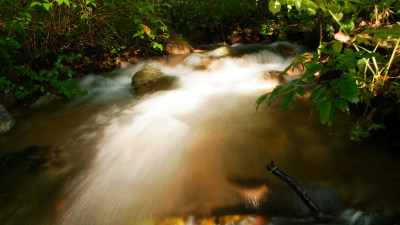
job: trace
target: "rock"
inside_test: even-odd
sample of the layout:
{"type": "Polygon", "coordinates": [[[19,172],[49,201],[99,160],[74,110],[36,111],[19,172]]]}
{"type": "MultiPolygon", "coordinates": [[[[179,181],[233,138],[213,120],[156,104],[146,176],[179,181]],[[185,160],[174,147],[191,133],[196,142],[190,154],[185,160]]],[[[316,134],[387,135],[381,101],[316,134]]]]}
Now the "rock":
{"type": "Polygon", "coordinates": [[[240,31],[235,31],[232,33],[226,36],[227,42],[234,44],[243,43],[241,44],[259,43],[261,40],[261,34],[260,36],[261,31],[256,29],[251,29],[250,28],[240,31]]]}
{"type": "Polygon", "coordinates": [[[164,40],[163,45],[163,50],[169,54],[187,54],[193,52],[193,48],[190,44],[177,34],[174,30],[170,29],[168,29],[169,31],[169,35],[170,35],[168,39],[164,40]]]}
{"type": "Polygon", "coordinates": [[[15,120],[10,116],[9,115],[6,109],[3,105],[0,105],[0,134],[3,134],[7,132],[14,126],[15,122],[15,120]]]}
{"type": "Polygon", "coordinates": [[[47,105],[57,100],[61,100],[62,98],[61,96],[55,95],[51,95],[50,97],[46,96],[41,96],[36,102],[31,105],[31,107],[36,107],[40,106],[47,105]]]}
{"type": "Polygon", "coordinates": [[[263,76],[264,80],[275,81],[279,83],[281,83],[289,81],[288,79],[287,81],[287,76],[285,75],[281,75],[282,71],[278,71],[272,70],[274,71],[269,71],[264,73],[263,76]]]}
{"type": "Polygon", "coordinates": [[[288,44],[283,43],[279,43],[276,47],[277,51],[284,57],[295,57],[299,55],[299,52],[292,46],[288,44]]]}
{"type": "Polygon", "coordinates": [[[149,66],[134,74],[133,78],[132,76],[131,87],[132,91],[140,95],[157,91],[162,90],[168,90],[173,88],[178,78],[174,76],[168,76],[163,73],[160,69],[154,66],[149,66]]]}

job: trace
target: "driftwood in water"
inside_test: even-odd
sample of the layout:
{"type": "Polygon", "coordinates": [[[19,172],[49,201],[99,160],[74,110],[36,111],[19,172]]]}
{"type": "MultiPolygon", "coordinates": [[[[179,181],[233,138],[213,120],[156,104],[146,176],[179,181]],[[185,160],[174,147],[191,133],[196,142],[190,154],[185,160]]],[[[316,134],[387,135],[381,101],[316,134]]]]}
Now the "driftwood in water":
{"type": "Polygon", "coordinates": [[[313,217],[320,222],[327,221],[329,221],[333,219],[331,215],[327,214],[319,208],[300,185],[294,180],[275,166],[273,161],[272,161],[267,165],[267,169],[272,173],[277,176],[284,181],[298,194],[301,199],[309,209],[310,210],[313,217]]]}

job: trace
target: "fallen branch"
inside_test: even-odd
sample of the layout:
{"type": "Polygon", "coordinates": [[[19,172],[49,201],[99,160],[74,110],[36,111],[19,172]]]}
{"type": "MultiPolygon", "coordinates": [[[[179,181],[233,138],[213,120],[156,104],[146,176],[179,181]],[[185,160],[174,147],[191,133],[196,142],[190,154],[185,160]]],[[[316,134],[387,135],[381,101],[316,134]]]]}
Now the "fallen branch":
{"type": "Polygon", "coordinates": [[[302,187],[294,180],[275,166],[273,161],[272,161],[267,165],[267,169],[272,173],[277,176],[284,181],[294,190],[309,209],[311,211],[311,215],[320,222],[324,221],[330,221],[333,219],[331,215],[327,214],[317,206],[314,202],[308,195],[302,187]]]}

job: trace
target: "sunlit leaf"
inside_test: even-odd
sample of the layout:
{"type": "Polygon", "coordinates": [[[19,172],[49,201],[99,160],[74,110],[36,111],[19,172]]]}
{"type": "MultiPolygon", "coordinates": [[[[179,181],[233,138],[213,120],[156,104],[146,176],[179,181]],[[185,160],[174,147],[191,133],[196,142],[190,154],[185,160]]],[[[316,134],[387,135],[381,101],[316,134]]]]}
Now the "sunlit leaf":
{"type": "Polygon", "coordinates": [[[275,1],[271,0],[269,2],[269,9],[273,14],[277,14],[276,13],[280,12],[281,8],[281,3],[280,5],[279,1],[275,1]]]}
{"type": "Polygon", "coordinates": [[[43,7],[48,11],[51,10],[49,9],[53,7],[53,4],[51,3],[43,3],[43,7]]]}
{"type": "Polygon", "coordinates": [[[143,24],[141,24],[141,26],[147,35],[150,35],[151,31],[149,27],[143,24]]]}
{"type": "Polygon", "coordinates": [[[340,53],[342,49],[343,44],[341,42],[334,40],[332,42],[332,48],[335,52],[340,53]]]}
{"type": "Polygon", "coordinates": [[[300,12],[302,11],[302,0],[295,0],[295,5],[296,9],[300,12]]]}
{"type": "Polygon", "coordinates": [[[30,6],[31,7],[35,6],[36,5],[43,5],[43,3],[39,2],[32,2],[30,6]]]}

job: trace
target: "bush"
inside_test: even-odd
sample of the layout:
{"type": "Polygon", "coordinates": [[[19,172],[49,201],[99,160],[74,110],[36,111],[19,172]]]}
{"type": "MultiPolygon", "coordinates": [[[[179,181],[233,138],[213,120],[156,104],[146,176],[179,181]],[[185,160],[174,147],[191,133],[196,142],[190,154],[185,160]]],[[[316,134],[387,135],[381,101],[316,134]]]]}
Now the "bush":
{"type": "Polygon", "coordinates": [[[61,94],[69,98],[83,93],[72,79],[76,71],[77,65],[81,64],[86,60],[101,61],[112,55],[116,56],[124,51],[130,51],[147,48],[163,49],[158,42],[166,36],[167,29],[160,16],[165,6],[161,4],[153,4],[146,1],[138,1],[120,0],[116,1],[84,0],[43,0],[39,1],[25,0],[5,0],[0,3],[0,71],[2,75],[0,81],[0,94],[11,93],[25,103],[30,103],[40,95],[55,93],[61,94]]]}

